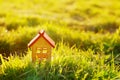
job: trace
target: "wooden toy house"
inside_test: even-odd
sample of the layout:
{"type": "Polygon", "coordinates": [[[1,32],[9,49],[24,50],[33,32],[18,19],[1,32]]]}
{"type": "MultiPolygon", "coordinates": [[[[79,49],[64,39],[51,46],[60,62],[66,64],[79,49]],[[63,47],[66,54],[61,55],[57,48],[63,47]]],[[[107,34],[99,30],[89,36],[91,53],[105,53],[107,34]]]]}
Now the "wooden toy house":
{"type": "Polygon", "coordinates": [[[52,48],[56,47],[55,46],[55,42],[46,34],[44,30],[42,30],[36,35],[37,36],[33,38],[28,45],[28,47],[30,47],[32,51],[32,60],[33,62],[37,60],[43,60],[44,59],[51,60],[51,56],[52,48]]]}

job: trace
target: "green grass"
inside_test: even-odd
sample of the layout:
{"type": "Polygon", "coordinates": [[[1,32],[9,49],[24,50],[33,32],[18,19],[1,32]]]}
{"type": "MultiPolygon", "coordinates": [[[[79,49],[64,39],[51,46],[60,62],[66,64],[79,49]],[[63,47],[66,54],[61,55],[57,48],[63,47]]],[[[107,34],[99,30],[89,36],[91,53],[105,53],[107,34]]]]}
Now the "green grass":
{"type": "Polygon", "coordinates": [[[120,13],[119,8],[120,10],[119,0],[61,0],[57,1],[53,0],[31,0],[33,1],[25,0],[0,0],[0,57],[0,80],[113,80],[120,79],[120,26],[120,13]],[[29,42],[41,29],[44,29],[49,36],[55,41],[56,45],[52,52],[52,61],[50,62],[43,61],[42,63],[38,64],[38,62],[34,63],[31,62],[31,51],[29,51],[27,45],[29,42]]]}
{"type": "Polygon", "coordinates": [[[52,0],[42,0],[36,1],[38,0],[30,1],[28,5],[28,0],[23,1],[19,0],[18,1],[10,0],[8,1],[1,1],[0,4],[0,10],[3,12],[0,12],[0,17],[1,17],[0,21],[0,25],[3,26],[7,27],[8,30],[15,29],[18,27],[16,26],[26,26],[24,25],[35,26],[41,24],[41,25],[47,22],[59,23],[63,23],[67,25],[68,27],[72,27],[72,29],[81,30],[79,31],[83,30],[99,32],[105,32],[101,29],[103,29],[108,32],[113,32],[119,27],[119,23],[120,19],[119,20],[120,15],[120,11],[119,10],[120,6],[119,4],[119,0],[110,1],[108,0],[97,1],[95,0],[87,1],[89,0],[80,0],[82,1],[77,0],[73,1],[74,0],[65,0],[67,1],[62,0],[58,1],[52,0]],[[112,29],[110,28],[111,26],[112,28],[112,29]],[[85,7],[82,7],[83,6],[85,7]],[[97,27],[98,26],[100,27],[97,27]]]}
{"type": "Polygon", "coordinates": [[[39,64],[37,62],[33,64],[30,60],[31,60],[30,51],[29,54],[26,56],[22,57],[14,56],[16,57],[12,56],[8,57],[9,61],[6,61],[2,59],[1,72],[0,78],[4,80],[44,80],[42,79],[51,80],[83,80],[88,79],[86,80],[97,79],[103,80],[114,79],[120,79],[120,72],[117,70],[119,69],[118,67],[114,65],[114,61],[113,57],[110,61],[107,61],[110,56],[111,55],[98,54],[94,54],[94,52],[93,51],[89,49],[90,50],[84,51],[80,50],[75,47],[73,47],[69,48],[69,46],[62,43],[58,43],[60,44],[57,44],[57,49],[56,47],[53,51],[52,57],[52,61],[50,62],[43,62],[39,64]]]}

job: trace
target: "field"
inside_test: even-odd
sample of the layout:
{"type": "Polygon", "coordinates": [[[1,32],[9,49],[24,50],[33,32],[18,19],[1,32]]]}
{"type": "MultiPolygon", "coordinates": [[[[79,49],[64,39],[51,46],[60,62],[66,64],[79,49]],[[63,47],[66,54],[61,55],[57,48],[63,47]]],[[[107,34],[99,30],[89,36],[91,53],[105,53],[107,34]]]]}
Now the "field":
{"type": "Polygon", "coordinates": [[[119,0],[58,0],[60,1],[52,0],[0,0],[0,80],[119,80],[120,78],[120,21],[120,9],[119,0]],[[56,45],[52,52],[52,58],[51,62],[44,61],[39,64],[36,60],[35,64],[31,62],[31,50],[27,46],[28,42],[43,28],[49,36],[55,41],[56,45]]]}

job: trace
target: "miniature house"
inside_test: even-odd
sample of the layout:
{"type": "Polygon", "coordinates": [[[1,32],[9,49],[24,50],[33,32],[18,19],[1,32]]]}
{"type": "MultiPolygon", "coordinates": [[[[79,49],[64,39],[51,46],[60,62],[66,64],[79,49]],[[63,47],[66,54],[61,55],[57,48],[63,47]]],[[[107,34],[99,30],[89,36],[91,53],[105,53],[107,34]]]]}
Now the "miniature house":
{"type": "Polygon", "coordinates": [[[30,47],[32,51],[32,60],[33,62],[37,60],[43,60],[44,59],[51,60],[51,56],[52,48],[56,47],[55,46],[55,42],[46,34],[44,30],[42,30],[36,35],[37,36],[33,38],[28,45],[28,47],[30,47]]]}

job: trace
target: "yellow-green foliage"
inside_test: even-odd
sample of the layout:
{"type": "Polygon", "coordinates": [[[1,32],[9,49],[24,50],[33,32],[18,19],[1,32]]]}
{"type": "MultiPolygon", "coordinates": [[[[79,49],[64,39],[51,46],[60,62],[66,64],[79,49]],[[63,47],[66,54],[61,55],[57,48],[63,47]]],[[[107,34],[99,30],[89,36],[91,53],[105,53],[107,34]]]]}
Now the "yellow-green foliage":
{"type": "Polygon", "coordinates": [[[53,0],[31,0],[33,1],[25,0],[17,0],[19,1],[12,0],[6,1],[0,0],[0,11],[1,9],[0,16],[0,26],[5,26],[9,30],[13,29],[17,29],[18,26],[26,26],[24,25],[34,26],[48,22],[60,23],[64,23],[68,25],[66,26],[72,27],[75,29],[83,30],[84,29],[88,31],[102,32],[114,32],[117,27],[118,29],[120,20],[119,18],[120,14],[119,7],[120,9],[119,0],[101,0],[103,1],[95,0],[61,0],[57,1],[53,0]],[[103,30],[104,28],[104,31],[103,30]]]}
{"type": "Polygon", "coordinates": [[[120,79],[120,74],[119,69],[120,61],[119,56],[120,58],[120,27],[119,29],[120,23],[120,10],[119,0],[58,0],[60,1],[54,0],[0,0],[0,80],[93,80],[111,80],[120,79]],[[48,63],[42,62],[41,64],[35,63],[36,64],[31,63],[31,55],[30,57],[31,52],[28,51],[27,45],[32,38],[38,34],[40,29],[44,29],[49,36],[55,41],[57,47],[53,50],[52,57],[52,61],[48,63]]]}
{"type": "Polygon", "coordinates": [[[21,57],[15,56],[11,56],[7,59],[10,61],[6,61],[2,59],[2,64],[0,68],[1,71],[0,78],[4,80],[44,80],[42,79],[49,80],[72,80],[83,80],[88,79],[86,80],[97,79],[107,80],[110,79],[120,79],[120,75],[119,77],[120,72],[118,71],[119,67],[118,69],[114,64],[114,62],[113,58],[109,61],[107,61],[110,56],[111,55],[98,54],[94,54],[94,52],[90,49],[86,51],[84,51],[80,50],[75,47],[74,46],[70,48],[69,46],[62,43],[59,43],[55,49],[53,51],[52,57],[52,61],[50,62],[44,62],[44,61],[39,64],[36,62],[37,63],[33,63],[29,60],[31,60],[30,51],[27,56],[21,57]]]}

